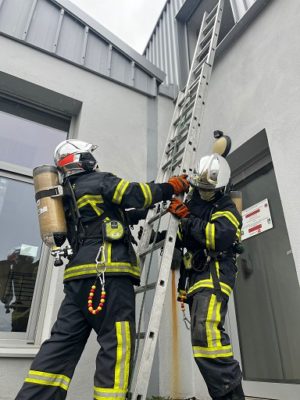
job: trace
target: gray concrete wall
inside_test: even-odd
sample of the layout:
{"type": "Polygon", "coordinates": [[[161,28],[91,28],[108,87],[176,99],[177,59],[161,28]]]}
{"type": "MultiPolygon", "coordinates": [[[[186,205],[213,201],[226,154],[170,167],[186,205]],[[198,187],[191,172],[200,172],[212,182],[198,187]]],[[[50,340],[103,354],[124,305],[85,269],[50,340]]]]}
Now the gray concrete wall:
{"type": "Polygon", "coordinates": [[[282,1],[274,0],[255,19],[215,65],[209,89],[207,105],[204,118],[203,132],[199,148],[199,154],[204,154],[210,151],[213,130],[220,129],[231,135],[233,146],[232,151],[263,129],[266,130],[285,217],[298,275],[300,278],[300,237],[298,233],[300,218],[300,213],[296,211],[300,190],[298,173],[300,168],[299,151],[300,147],[299,130],[300,117],[299,113],[300,91],[299,87],[300,69],[300,55],[298,50],[297,39],[300,34],[299,18],[300,14],[300,6],[297,0],[282,1]]]}
{"type": "MultiPolygon", "coordinates": [[[[83,104],[78,114],[72,119],[70,135],[100,145],[95,154],[102,170],[107,170],[127,179],[142,181],[156,176],[157,158],[157,130],[165,130],[165,120],[170,121],[169,112],[173,106],[160,107],[164,110],[162,116],[158,110],[158,102],[167,102],[167,99],[153,99],[69,64],[14,41],[0,36],[0,67],[1,71],[34,84],[37,92],[43,88],[79,101],[83,104]]],[[[95,358],[98,348],[93,334],[78,366],[70,388],[68,399],[73,400],[81,398],[85,399],[92,398],[95,358]]],[[[6,357],[0,359],[0,400],[13,400],[24,379],[27,374],[32,358],[6,357]]],[[[42,335],[44,339],[49,335],[50,328],[54,322],[59,304],[63,296],[62,289],[62,271],[55,270],[49,282],[49,300],[42,335]]],[[[14,88],[15,95],[19,89],[22,93],[22,87],[14,88]]],[[[43,314],[38,324],[43,325],[43,314]]]]}

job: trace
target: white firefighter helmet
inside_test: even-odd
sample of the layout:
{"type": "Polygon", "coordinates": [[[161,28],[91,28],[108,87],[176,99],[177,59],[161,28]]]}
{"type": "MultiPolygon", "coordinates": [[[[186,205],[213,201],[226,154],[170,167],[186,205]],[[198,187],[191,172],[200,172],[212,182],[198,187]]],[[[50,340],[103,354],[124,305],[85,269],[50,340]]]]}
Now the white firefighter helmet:
{"type": "Polygon", "coordinates": [[[201,158],[195,170],[195,172],[189,179],[192,186],[198,189],[201,197],[204,200],[209,201],[213,199],[216,192],[224,190],[228,184],[231,176],[231,171],[228,162],[219,154],[215,153],[209,156],[205,156],[201,158]]]}
{"type": "Polygon", "coordinates": [[[55,164],[65,178],[66,177],[79,173],[92,171],[96,169],[98,165],[96,160],[92,154],[92,153],[98,146],[80,140],[74,139],[69,139],[60,143],[56,148],[54,152],[54,160],[55,164]]]}

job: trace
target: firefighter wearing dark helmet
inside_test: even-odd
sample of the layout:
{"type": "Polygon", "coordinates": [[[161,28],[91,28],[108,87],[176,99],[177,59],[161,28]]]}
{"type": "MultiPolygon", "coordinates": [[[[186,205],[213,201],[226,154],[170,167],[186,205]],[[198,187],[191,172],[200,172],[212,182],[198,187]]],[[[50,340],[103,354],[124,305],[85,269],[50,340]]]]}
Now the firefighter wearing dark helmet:
{"type": "Polygon", "coordinates": [[[132,238],[129,226],[145,216],[145,210],[158,202],[171,199],[173,195],[186,192],[189,186],[185,176],[170,178],[169,183],[133,183],[107,172],[103,172],[98,169],[97,162],[92,153],[96,146],[79,140],[66,140],[58,145],[54,153],[55,163],[63,176],[64,202],[68,230],[67,236],[73,251],[64,273],[64,289],[65,295],[49,339],[44,342],[32,365],[24,384],[15,400],[58,400],[66,398],[69,385],[75,369],[92,329],[96,332],[98,342],[101,347],[96,358],[96,369],[94,377],[94,399],[115,398],[119,400],[125,399],[129,380],[130,368],[135,342],[135,299],[133,286],[139,284],[140,276],[139,264],[132,245],[132,238]]]}
{"type": "Polygon", "coordinates": [[[236,257],[235,244],[239,241],[242,221],[241,217],[230,197],[225,190],[230,178],[230,168],[226,160],[217,154],[201,158],[194,175],[189,178],[192,187],[184,204],[177,199],[172,200],[169,208],[169,212],[181,219],[179,234],[178,245],[184,252],[178,288],[179,295],[178,300],[189,303],[191,318],[191,339],[194,358],[205,381],[212,399],[219,400],[241,400],[245,398],[241,384],[242,377],[239,363],[234,359],[230,340],[223,327],[227,308],[228,299],[234,287],[237,269],[235,261],[236,257]]]}

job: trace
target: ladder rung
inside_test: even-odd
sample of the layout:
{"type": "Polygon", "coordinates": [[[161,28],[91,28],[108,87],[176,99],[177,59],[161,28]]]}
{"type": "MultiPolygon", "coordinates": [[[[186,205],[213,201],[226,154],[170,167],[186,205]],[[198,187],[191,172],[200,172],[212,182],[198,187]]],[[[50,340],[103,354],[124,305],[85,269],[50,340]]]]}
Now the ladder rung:
{"type": "Polygon", "coordinates": [[[198,64],[197,65],[193,71],[193,72],[195,75],[196,77],[199,71],[200,72],[202,68],[204,63],[205,63],[205,59],[206,58],[202,59],[200,63],[198,64]]]}
{"type": "Polygon", "coordinates": [[[181,107],[185,104],[184,103],[189,101],[190,96],[189,93],[186,97],[185,95],[178,104],[179,107],[181,107]]]}
{"type": "Polygon", "coordinates": [[[206,22],[208,22],[214,15],[214,17],[216,16],[216,12],[218,7],[218,2],[215,6],[207,16],[206,18],[206,22]]]}
{"type": "Polygon", "coordinates": [[[188,133],[187,131],[189,127],[189,124],[188,124],[176,135],[181,136],[177,139],[176,144],[174,141],[174,143],[165,153],[168,155],[175,147],[180,145],[181,144],[186,140],[188,133]],[[182,134],[185,132],[187,132],[184,135],[182,134]]]}
{"type": "Polygon", "coordinates": [[[214,24],[216,16],[214,16],[207,24],[203,31],[203,33],[205,36],[214,24]]]}
{"type": "Polygon", "coordinates": [[[168,160],[162,167],[162,168],[164,171],[167,167],[171,165],[171,164],[176,165],[178,156],[179,156],[184,153],[184,148],[181,149],[175,153],[172,157],[172,159],[168,160]]]}
{"type": "MultiPolygon", "coordinates": [[[[190,121],[188,121],[191,115],[191,112],[189,116],[188,113],[189,112],[183,112],[185,113],[182,113],[178,116],[174,122],[173,121],[174,126],[178,126],[178,125],[180,121],[180,120],[184,118],[184,123],[188,123],[190,121]]],[[[190,111],[189,109],[188,111],[190,111]]]]}
{"type": "Polygon", "coordinates": [[[146,291],[155,289],[157,283],[155,282],[142,286],[140,286],[135,289],[135,294],[137,294],[142,293],[146,291]]]}
{"type": "MultiPolygon", "coordinates": [[[[178,161],[172,163],[171,172],[173,173],[177,167],[181,165],[182,160],[182,156],[181,158],[177,160],[178,161]]],[[[166,166],[166,167],[167,168],[169,165],[166,166]]]]}
{"type": "Polygon", "coordinates": [[[145,339],[146,333],[147,332],[139,332],[141,333],[136,333],[136,340],[145,339]]]}
{"type": "Polygon", "coordinates": [[[165,210],[161,211],[163,212],[158,212],[158,213],[148,220],[148,225],[150,225],[161,217],[164,217],[162,216],[166,215],[167,211],[165,210]]]}
{"type": "Polygon", "coordinates": [[[189,92],[191,92],[198,86],[199,80],[199,75],[191,84],[189,88],[188,87],[189,92]]]}
{"type": "Polygon", "coordinates": [[[153,251],[155,251],[163,247],[165,240],[163,240],[154,244],[152,244],[147,248],[139,252],[139,257],[143,257],[152,252],[153,251]]]}
{"type": "Polygon", "coordinates": [[[210,36],[211,39],[211,35],[213,31],[213,25],[210,30],[205,35],[201,41],[199,45],[201,47],[203,47],[203,44],[207,41],[210,36]]]}
{"type": "Polygon", "coordinates": [[[197,57],[200,62],[202,62],[204,58],[202,58],[204,54],[205,56],[207,52],[208,53],[209,48],[210,46],[210,42],[207,42],[207,43],[201,50],[198,54],[197,57]]]}

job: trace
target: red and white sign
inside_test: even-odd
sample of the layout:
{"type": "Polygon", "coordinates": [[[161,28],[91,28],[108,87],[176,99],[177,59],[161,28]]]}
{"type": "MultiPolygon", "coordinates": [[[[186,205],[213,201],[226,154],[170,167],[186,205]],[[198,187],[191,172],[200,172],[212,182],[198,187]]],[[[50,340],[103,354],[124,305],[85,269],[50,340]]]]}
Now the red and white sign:
{"type": "Polygon", "coordinates": [[[241,237],[242,241],[243,240],[261,233],[274,227],[273,226],[268,200],[269,199],[265,199],[260,202],[242,211],[243,223],[241,237]]]}

